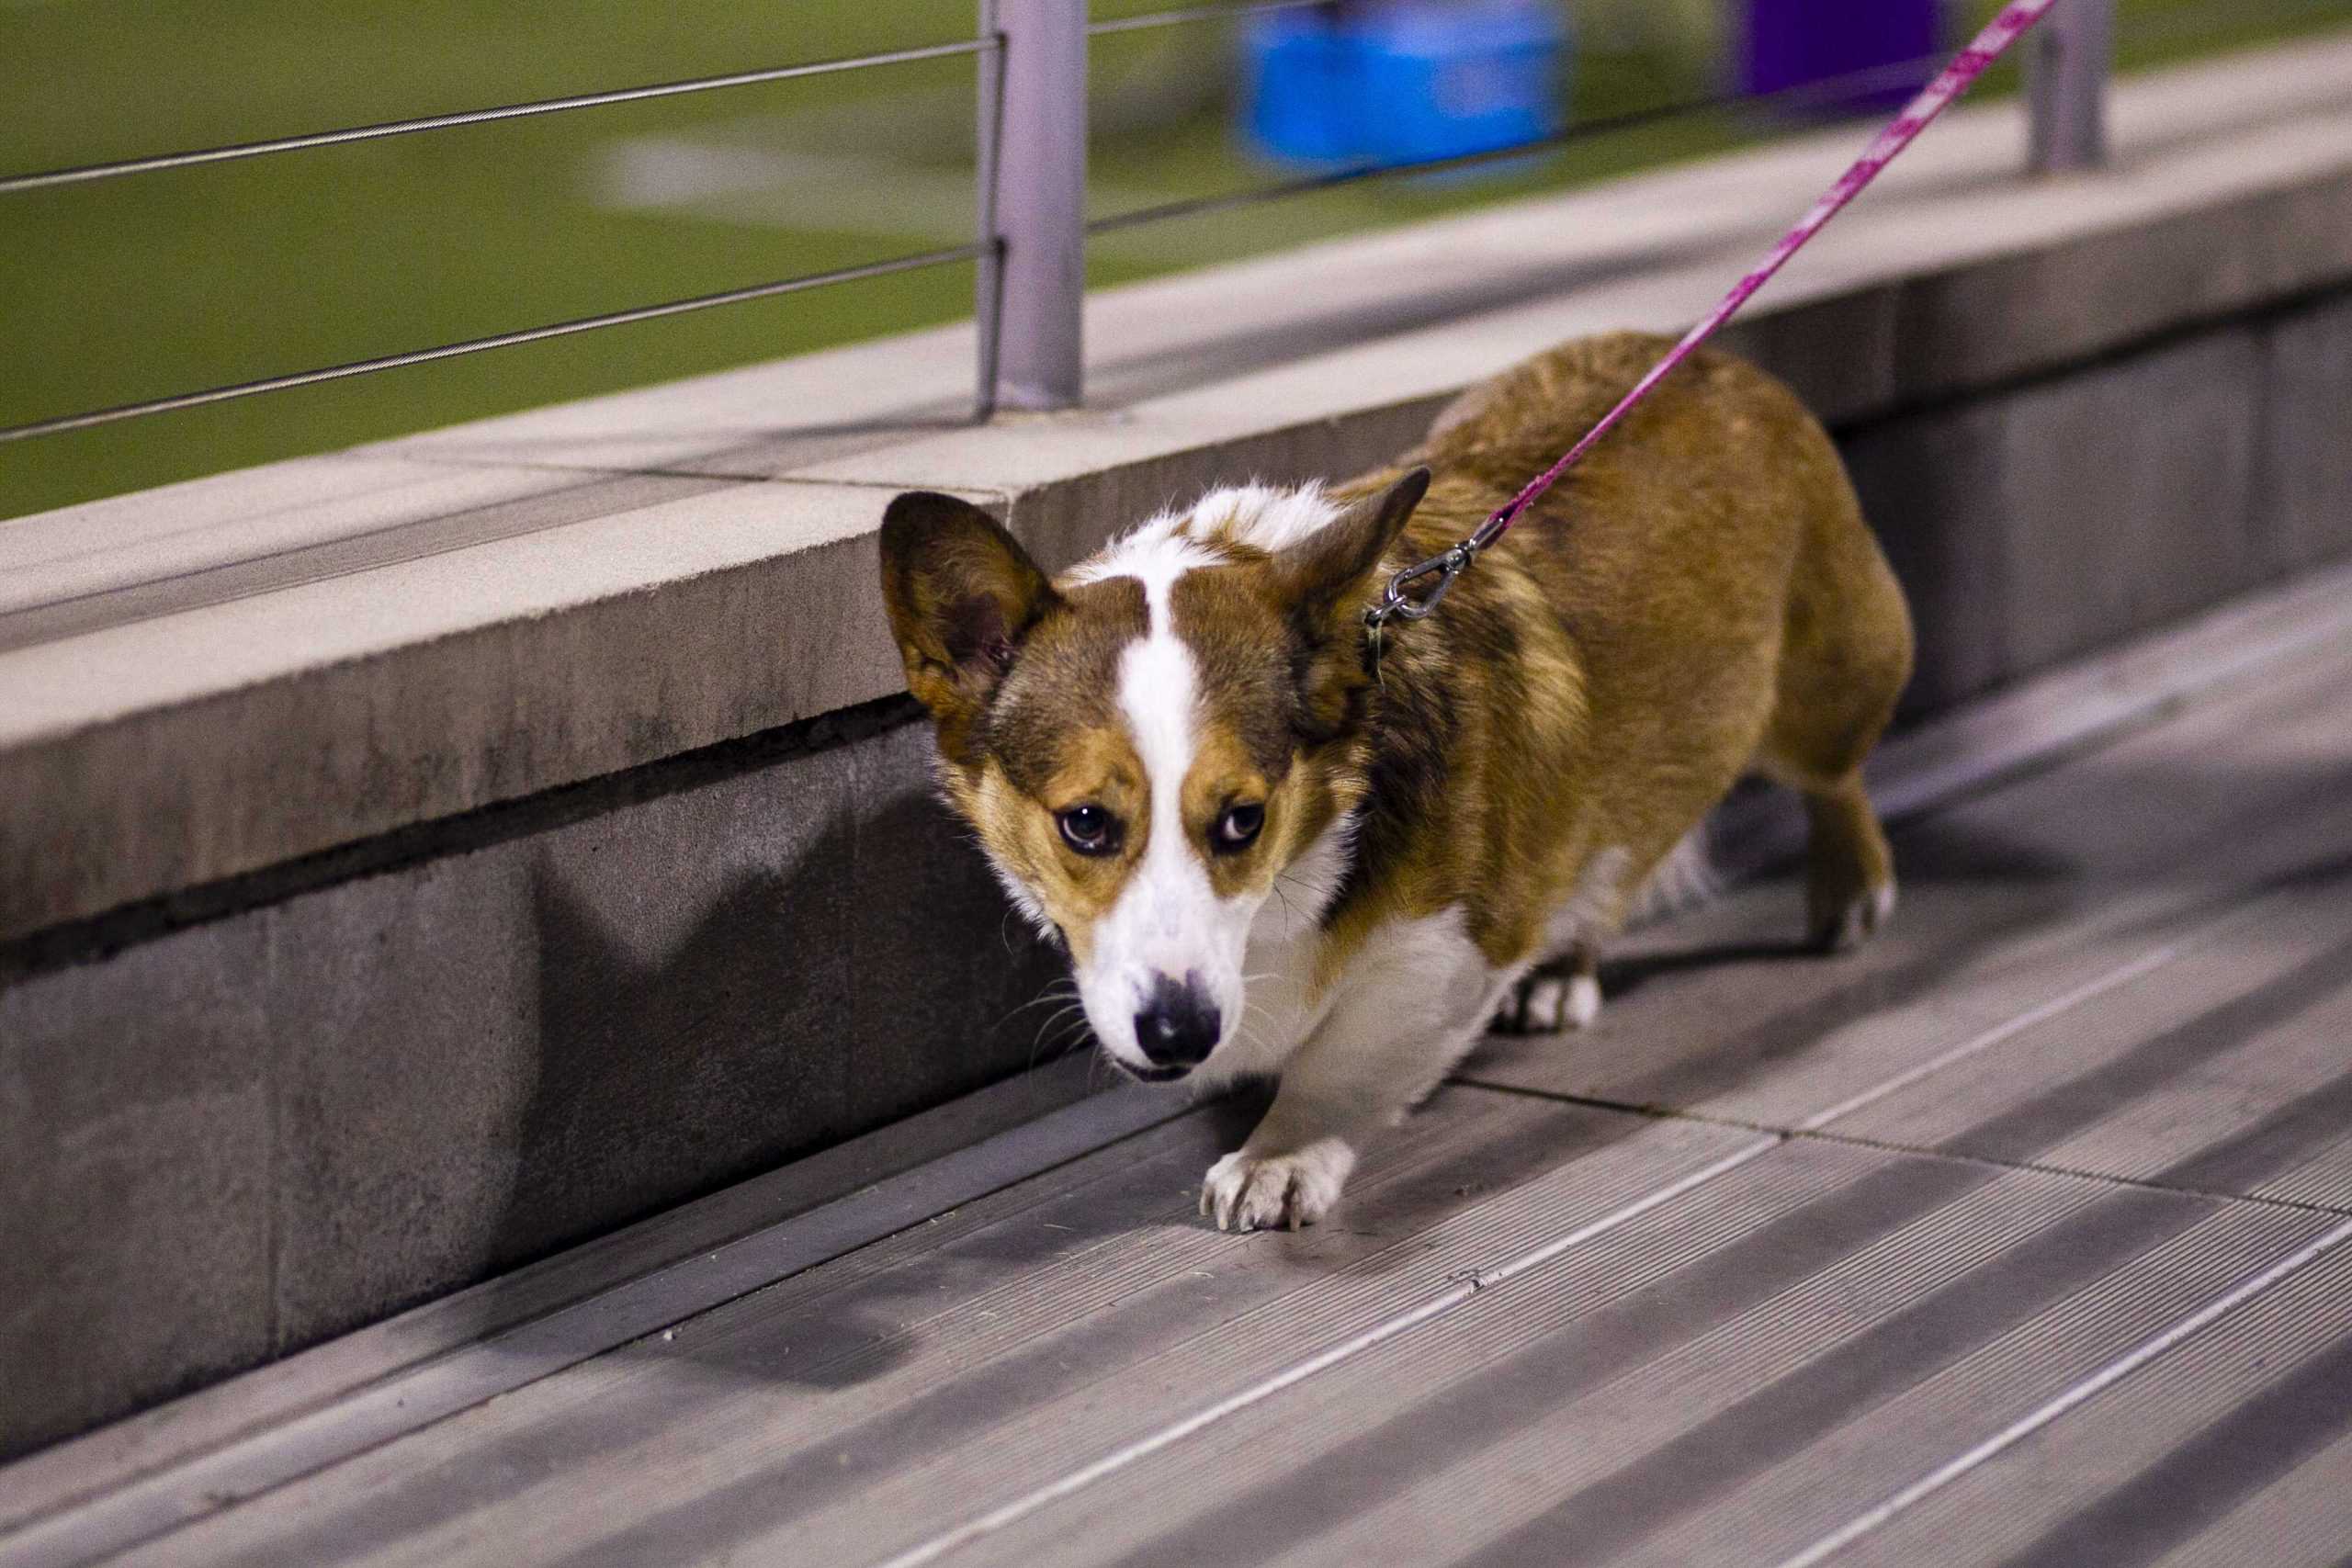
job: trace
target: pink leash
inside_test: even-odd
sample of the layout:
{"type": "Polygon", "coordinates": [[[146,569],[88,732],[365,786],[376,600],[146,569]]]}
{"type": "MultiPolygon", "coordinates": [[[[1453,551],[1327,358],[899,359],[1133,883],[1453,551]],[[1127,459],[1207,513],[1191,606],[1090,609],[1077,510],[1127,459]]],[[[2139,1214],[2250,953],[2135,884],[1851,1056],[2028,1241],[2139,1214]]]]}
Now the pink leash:
{"type": "Polygon", "coordinates": [[[1393,578],[1380,604],[1366,612],[1371,660],[1376,671],[1385,622],[1392,617],[1411,621],[1426,617],[1477,553],[1501,537],[1538,499],[1730,319],[1940,114],[2052,8],[2057,0],[2014,0],[1920,93],[1751,272],[1560,459],[1486,519],[1470,537],[1442,555],[1407,569],[1393,578]],[[1418,598],[1408,597],[1407,589],[1432,576],[1438,580],[1418,598]]]}

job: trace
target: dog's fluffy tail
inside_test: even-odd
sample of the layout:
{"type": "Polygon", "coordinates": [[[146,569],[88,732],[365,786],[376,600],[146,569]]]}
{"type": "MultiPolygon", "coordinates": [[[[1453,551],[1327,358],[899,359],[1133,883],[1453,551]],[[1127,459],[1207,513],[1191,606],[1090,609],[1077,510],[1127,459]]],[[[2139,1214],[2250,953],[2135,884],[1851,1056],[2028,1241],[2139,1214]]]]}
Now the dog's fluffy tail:
{"type": "Polygon", "coordinates": [[[1639,925],[1671,917],[1718,898],[1725,883],[1711,854],[1707,822],[1702,821],[1689,831],[1663,859],[1634,896],[1628,910],[1627,925],[1639,925]]]}

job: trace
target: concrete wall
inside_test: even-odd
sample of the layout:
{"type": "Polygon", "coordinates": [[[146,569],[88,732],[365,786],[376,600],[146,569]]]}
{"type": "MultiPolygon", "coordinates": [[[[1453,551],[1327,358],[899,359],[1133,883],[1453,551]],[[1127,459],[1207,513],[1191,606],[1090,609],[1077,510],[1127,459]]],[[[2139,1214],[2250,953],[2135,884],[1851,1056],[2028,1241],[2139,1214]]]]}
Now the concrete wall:
{"type": "MultiPolygon", "coordinates": [[[[954,345],[927,337],[452,432],[50,519],[67,546],[116,538],[137,570],[0,615],[0,1458],[266,1359],[1017,1070],[1036,1052],[1051,1010],[1028,1006],[1055,973],[928,793],[924,733],[888,689],[869,529],[892,484],[949,484],[998,501],[1048,558],[1067,558],[1172,493],[1220,476],[1347,470],[1394,450],[1451,387],[1570,331],[1687,320],[1818,174],[1800,147],[1108,297],[1096,315],[1098,411],[1061,421],[971,430],[903,408],[865,423],[875,387],[940,372],[954,345]],[[206,518],[277,529],[276,556],[184,559],[206,518]],[[808,429],[741,428],[786,389],[825,389],[831,418],[808,429]],[[1614,259],[1527,260],[1607,242],[1614,259]],[[393,525],[419,531],[411,558],[383,542],[393,525]],[[1493,276],[1431,292],[1432,272],[1493,276]]],[[[1939,130],[1896,191],[1737,335],[1827,413],[1918,612],[1923,656],[1910,709],[1927,713],[2352,548],[2352,51],[2324,71],[2270,63],[2151,97],[2147,151],[2094,186],[2018,190],[1998,115],[1939,130]],[[2184,132],[2291,98],[2292,82],[2331,86],[2332,143],[2251,121],[2222,158],[2184,132]]]]}
{"type": "Polygon", "coordinates": [[[1905,707],[1917,716],[2352,551],[2352,465],[2343,457],[2352,435],[2352,293],[2312,299],[2160,339],[2132,351],[1928,409],[1861,422],[1839,432],[1847,460],[1870,515],[1910,595],[1918,626],[1919,663],[1905,707]]]}
{"type": "Polygon", "coordinates": [[[927,791],[927,735],[894,704],[848,734],[771,737],[451,828],[452,846],[22,978],[0,996],[0,1453],[17,1451],[490,1274],[1015,1071],[1035,1059],[1046,1010],[1023,1008],[1055,971],[927,791]]]}

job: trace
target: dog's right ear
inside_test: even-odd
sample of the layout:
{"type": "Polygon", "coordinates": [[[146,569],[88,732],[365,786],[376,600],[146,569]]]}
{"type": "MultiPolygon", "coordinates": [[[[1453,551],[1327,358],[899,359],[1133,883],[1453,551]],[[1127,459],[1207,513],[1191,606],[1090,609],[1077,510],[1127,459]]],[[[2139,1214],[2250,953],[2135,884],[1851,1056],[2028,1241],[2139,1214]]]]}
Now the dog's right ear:
{"type": "Polygon", "coordinates": [[[918,491],[899,495],[887,509],[880,537],[882,590],[910,691],[936,719],[942,750],[951,761],[966,761],[969,729],[1011,667],[1024,636],[1058,599],[1048,580],[1014,538],[987,513],[960,498],[918,491]]]}

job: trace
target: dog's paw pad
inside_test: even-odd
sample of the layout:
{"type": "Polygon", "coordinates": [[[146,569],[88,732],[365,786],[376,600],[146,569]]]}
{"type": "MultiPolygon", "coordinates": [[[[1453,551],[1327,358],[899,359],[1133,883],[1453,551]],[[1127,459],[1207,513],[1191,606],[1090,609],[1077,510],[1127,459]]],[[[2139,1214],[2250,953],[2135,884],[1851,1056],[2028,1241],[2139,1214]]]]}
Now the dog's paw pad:
{"type": "Polygon", "coordinates": [[[1204,1181],[1200,1205],[1202,1213],[1215,1219],[1220,1230],[1295,1229],[1317,1222],[1332,1210],[1353,1162],[1353,1156],[1339,1139],[1325,1139],[1290,1155],[1262,1157],[1235,1150],[1212,1166],[1204,1181]]]}
{"type": "Polygon", "coordinates": [[[1493,1026],[1499,1032],[1532,1034],[1586,1029],[1598,1018],[1601,998],[1597,977],[1580,973],[1567,976],[1537,975],[1521,983],[1514,999],[1498,1012],[1493,1026]]]}
{"type": "Polygon", "coordinates": [[[1890,881],[1860,892],[1832,916],[1817,920],[1814,941],[1822,951],[1831,953],[1848,953],[1860,946],[1890,922],[1896,905],[1896,886],[1890,881]]]}

